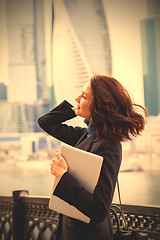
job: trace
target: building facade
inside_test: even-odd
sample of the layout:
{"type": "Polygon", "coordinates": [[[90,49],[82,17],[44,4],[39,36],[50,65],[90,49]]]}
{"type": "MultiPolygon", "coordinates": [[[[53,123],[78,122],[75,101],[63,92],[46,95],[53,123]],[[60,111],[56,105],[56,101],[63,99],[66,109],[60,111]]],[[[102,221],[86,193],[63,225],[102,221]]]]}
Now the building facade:
{"type": "Polygon", "coordinates": [[[8,34],[9,56],[9,74],[8,97],[8,101],[13,102],[21,102],[31,104],[40,99],[45,99],[45,100],[49,98],[49,91],[46,82],[45,54],[44,33],[43,5],[43,0],[27,0],[29,1],[21,0],[6,0],[7,18],[8,34]]]}
{"type": "Polygon", "coordinates": [[[141,22],[142,36],[142,42],[143,64],[143,72],[144,86],[144,90],[145,104],[149,112],[149,115],[157,116],[160,112],[160,67],[159,69],[160,63],[160,17],[154,17],[156,18],[152,18],[146,19],[141,22]]]}
{"type": "Polygon", "coordinates": [[[7,87],[4,83],[0,83],[0,101],[2,100],[6,101],[4,100],[7,100],[7,87]]]}
{"type": "Polygon", "coordinates": [[[25,132],[29,132],[29,127],[26,114],[25,113],[25,105],[20,103],[10,103],[6,101],[1,101],[0,104],[1,105],[0,112],[0,133],[6,133],[25,132]]]}
{"type": "Polygon", "coordinates": [[[160,9],[160,1],[154,0],[153,1],[149,0],[147,1],[148,11],[148,18],[141,21],[141,26],[142,48],[143,70],[144,90],[145,104],[148,110],[150,116],[157,116],[160,112],[160,67],[159,69],[160,63],[160,9]]]}
{"type": "Polygon", "coordinates": [[[93,74],[102,74],[111,75],[112,71],[110,41],[107,23],[102,2],[101,0],[78,0],[74,1],[70,0],[60,0],[58,1],[54,0],[54,17],[53,40],[53,70],[55,91],[56,99],[58,103],[65,99],[75,105],[75,97],[81,92],[84,85],[90,78],[93,74]]]}
{"type": "Polygon", "coordinates": [[[8,66],[9,72],[9,81],[7,86],[0,84],[0,120],[1,124],[0,129],[0,133],[7,133],[35,132],[42,131],[38,126],[37,121],[38,117],[48,111],[50,106],[51,98],[50,90],[46,80],[46,66],[45,43],[44,8],[44,0],[27,0],[29,1],[21,0],[6,0],[6,17],[8,37],[8,44],[9,62],[8,66]]]}

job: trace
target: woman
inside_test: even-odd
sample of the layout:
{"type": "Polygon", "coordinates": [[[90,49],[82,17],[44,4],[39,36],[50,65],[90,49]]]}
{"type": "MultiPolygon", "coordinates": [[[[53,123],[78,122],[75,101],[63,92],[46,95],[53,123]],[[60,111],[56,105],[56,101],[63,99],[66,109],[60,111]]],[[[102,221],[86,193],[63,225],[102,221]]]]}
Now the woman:
{"type": "Polygon", "coordinates": [[[52,160],[51,169],[51,173],[60,180],[54,192],[55,195],[77,208],[91,219],[89,224],[80,221],[66,216],[61,216],[57,238],[61,240],[112,240],[113,236],[110,215],[110,210],[118,173],[120,167],[122,155],[121,141],[131,139],[131,135],[135,136],[141,133],[144,128],[145,122],[143,115],[137,112],[138,108],[142,109],[146,113],[145,109],[138,105],[133,104],[129,95],[122,85],[115,79],[109,76],[97,75],[91,78],[85,85],[81,94],[76,98],[77,106],[73,107],[70,103],[64,101],[50,112],[39,118],[38,122],[42,129],[59,140],[76,147],[103,157],[103,163],[99,179],[93,194],[89,193],[81,185],[68,171],[68,167],[61,153],[57,151],[57,158],[52,160]],[[74,127],[66,125],[64,122],[77,116],[83,117],[89,128],[74,127]]]}

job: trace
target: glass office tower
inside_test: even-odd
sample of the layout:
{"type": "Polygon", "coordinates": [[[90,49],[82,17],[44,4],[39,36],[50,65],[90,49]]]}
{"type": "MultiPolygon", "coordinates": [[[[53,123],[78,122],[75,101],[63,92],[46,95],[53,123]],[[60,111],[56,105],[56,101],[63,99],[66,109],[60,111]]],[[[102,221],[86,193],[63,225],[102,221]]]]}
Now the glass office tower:
{"type": "MultiPolygon", "coordinates": [[[[8,39],[8,52],[9,62],[8,66],[9,74],[9,80],[7,90],[7,97],[4,102],[1,102],[0,115],[3,115],[0,118],[1,125],[0,132],[30,132],[41,131],[37,124],[37,118],[45,112],[49,111],[50,99],[50,94],[46,79],[46,63],[45,40],[44,11],[44,0],[6,0],[6,16],[8,39]]],[[[3,86],[1,83],[0,90],[1,90],[3,86]]],[[[4,100],[3,96],[0,100],[4,100]]]]}
{"type": "Polygon", "coordinates": [[[49,99],[49,90],[46,81],[46,72],[45,49],[44,28],[43,5],[43,0],[27,0],[29,1],[21,0],[7,0],[6,3],[7,18],[8,34],[9,56],[9,74],[8,97],[8,101],[13,102],[17,102],[33,104],[36,100],[49,99]]]}
{"type": "Polygon", "coordinates": [[[56,99],[58,103],[65,99],[73,104],[75,103],[74,99],[82,90],[82,88],[92,75],[97,74],[102,74],[111,75],[112,70],[110,42],[108,28],[103,6],[102,1],[100,0],[63,0],[55,1],[54,2],[54,18],[53,41],[53,69],[55,89],[56,99]]]}
{"type": "Polygon", "coordinates": [[[144,90],[145,104],[148,110],[150,116],[157,116],[160,112],[160,57],[160,1],[158,0],[147,0],[146,2],[148,18],[142,20],[141,23],[141,28],[142,48],[143,70],[144,90]]]}
{"type": "Polygon", "coordinates": [[[149,113],[149,115],[153,115],[155,116],[159,114],[160,112],[160,67],[159,69],[160,63],[160,17],[154,17],[156,18],[152,18],[146,19],[141,22],[142,38],[142,42],[143,64],[143,70],[144,88],[145,104],[148,109],[149,113]]]}

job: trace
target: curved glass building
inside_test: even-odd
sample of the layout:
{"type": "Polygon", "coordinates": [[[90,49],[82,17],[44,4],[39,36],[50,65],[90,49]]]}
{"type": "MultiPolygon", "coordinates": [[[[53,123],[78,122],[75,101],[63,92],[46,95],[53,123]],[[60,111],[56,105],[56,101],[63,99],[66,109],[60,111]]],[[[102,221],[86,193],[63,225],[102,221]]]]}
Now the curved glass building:
{"type": "Polygon", "coordinates": [[[111,75],[112,68],[111,59],[111,52],[108,28],[103,6],[102,0],[60,0],[58,1],[54,0],[54,17],[53,40],[53,78],[54,82],[56,99],[58,103],[65,99],[73,104],[75,103],[74,99],[81,91],[84,85],[93,74],[100,74],[111,75]]]}

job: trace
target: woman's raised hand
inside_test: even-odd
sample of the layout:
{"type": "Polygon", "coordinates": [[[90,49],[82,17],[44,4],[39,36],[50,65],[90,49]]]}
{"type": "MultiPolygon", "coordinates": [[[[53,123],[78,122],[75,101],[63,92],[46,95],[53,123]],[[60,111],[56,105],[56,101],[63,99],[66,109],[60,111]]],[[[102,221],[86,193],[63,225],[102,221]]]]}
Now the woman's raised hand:
{"type": "Polygon", "coordinates": [[[51,173],[59,179],[61,179],[61,178],[66,171],[67,173],[68,167],[68,166],[65,160],[62,155],[58,150],[56,153],[57,157],[52,160],[51,169],[51,173]]]}

